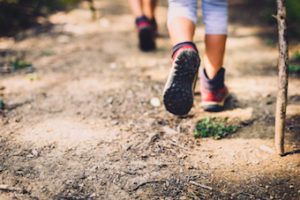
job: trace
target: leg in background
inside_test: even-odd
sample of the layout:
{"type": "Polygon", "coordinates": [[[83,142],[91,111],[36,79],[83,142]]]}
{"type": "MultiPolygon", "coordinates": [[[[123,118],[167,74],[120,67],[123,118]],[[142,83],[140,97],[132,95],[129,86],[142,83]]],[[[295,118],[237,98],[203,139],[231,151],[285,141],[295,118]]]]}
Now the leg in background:
{"type": "Polygon", "coordinates": [[[140,17],[144,15],[143,10],[143,4],[142,0],[128,0],[130,7],[135,18],[136,18],[140,17]]]}
{"type": "Polygon", "coordinates": [[[143,0],[143,12],[145,16],[149,19],[150,19],[150,20],[155,18],[155,9],[157,4],[157,0],[143,0]]]}
{"type": "Polygon", "coordinates": [[[155,8],[157,0],[128,0],[129,3],[134,16],[135,16],[135,21],[138,32],[139,46],[140,50],[145,51],[151,51],[155,49],[156,47],[155,41],[155,37],[157,33],[157,27],[156,22],[154,16],[155,12],[155,8]]]}

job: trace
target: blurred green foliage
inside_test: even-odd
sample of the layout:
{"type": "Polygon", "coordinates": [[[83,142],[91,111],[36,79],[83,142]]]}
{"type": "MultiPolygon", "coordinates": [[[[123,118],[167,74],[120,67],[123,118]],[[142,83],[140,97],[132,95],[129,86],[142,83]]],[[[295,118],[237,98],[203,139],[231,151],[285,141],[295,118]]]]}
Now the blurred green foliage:
{"type": "Polygon", "coordinates": [[[288,19],[291,21],[297,21],[299,24],[300,20],[300,1],[298,0],[288,0],[286,1],[287,11],[288,19]]]}
{"type": "MultiPolygon", "coordinates": [[[[300,35],[300,28],[299,24],[300,20],[300,0],[286,0],[287,18],[288,28],[289,36],[291,36],[294,38],[298,38],[300,35]]],[[[272,0],[264,0],[266,3],[266,5],[264,5],[265,9],[265,15],[267,16],[267,20],[268,22],[273,21],[275,20],[270,17],[277,12],[277,8],[276,1],[272,0]]]]}
{"type": "Polygon", "coordinates": [[[286,3],[287,8],[288,26],[289,34],[296,37],[300,37],[300,25],[299,27],[300,21],[300,0],[287,0],[286,3]]]}
{"type": "Polygon", "coordinates": [[[72,8],[76,4],[81,0],[0,0],[0,35],[13,35],[19,31],[20,29],[24,29],[29,27],[37,23],[37,16],[45,16],[52,12],[59,10],[63,10],[72,8]]]}

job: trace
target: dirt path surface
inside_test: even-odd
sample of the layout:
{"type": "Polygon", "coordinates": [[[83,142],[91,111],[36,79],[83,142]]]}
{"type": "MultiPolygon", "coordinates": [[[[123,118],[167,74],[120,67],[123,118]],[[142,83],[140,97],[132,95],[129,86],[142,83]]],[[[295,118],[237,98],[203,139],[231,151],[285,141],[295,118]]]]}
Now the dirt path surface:
{"type": "MultiPolygon", "coordinates": [[[[136,47],[137,43],[132,18],[124,1],[118,0],[111,1],[106,0],[96,3],[101,15],[99,20],[91,22],[89,10],[83,7],[67,13],[57,13],[50,17],[53,27],[48,31],[32,35],[28,33],[22,40],[13,41],[6,38],[0,40],[0,48],[26,52],[27,59],[33,61],[34,71],[22,71],[1,76],[0,85],[4,87],[3,91],[6,108],[2,114],[0,128],[0,199],[195,199],[300,199],[300,153],[279,157],[273,152],[274,112],[275,107],[277,47],[268,45],[260,36],[266,30],[256,26],[249,26],[238,22],[231,16],[230,34],[226,59],[227,83],[232,94],[228,107],[224,112],[213,114],[206,113],[200,108],[198,95],[190,117],[183,119],[176,118],[165,111],[162,105],[156,107],[150,104],[152,98],[160,98],[170,65],[170,46],[165,27],[166,7],[161,5],[158,9],[161,36],[157,41],[158,50],[153,53],[140,53],[136,47]],[[231,122],[241,126],[238,132],[228,138],[220,140],[206,139],[194,139],[193,132],[196,122],[207,116],[228,117],[231,122]]],[[[296,152],[300,149],[300,78],[290,77],[287,137],[287,151],[296,152]]],[[[203,29],[200,25],[196,35],[198,45],[203,49],[203,29]]],[[[231,11],[241,5],[231,5],[231,11]]]]}

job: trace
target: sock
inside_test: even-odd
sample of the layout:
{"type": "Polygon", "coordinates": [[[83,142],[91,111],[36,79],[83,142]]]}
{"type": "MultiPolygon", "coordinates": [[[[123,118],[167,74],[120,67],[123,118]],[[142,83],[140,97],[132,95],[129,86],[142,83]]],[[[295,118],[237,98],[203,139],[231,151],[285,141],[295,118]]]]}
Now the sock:
{"type": "Polygon", "coordinates": [[[183,42],[176,44],[172,49],[172,57],[173,59],[175,55],[178,50],[182,48],[189,48],[195,50],[198,54],[198,51],[196,45],[192,42],[183,42]]]}
{"type": "Polygon", "coordinates": [[[213,79],[209,79],[206,73],[205,69],[200,70],[200,77],[201,85],[205,88],[209,90],[216,90],[225,87],[224,82],[225,78],[225,69],[222,67],[218,72],[213,79]]]}
{"type": "Polygon", "coordinates": [[[142,28],[151,26],[151,22],[147,17],[143,15],[144,16],[137,17],[135,21],[136,25],[139,29],[142,28]]]}

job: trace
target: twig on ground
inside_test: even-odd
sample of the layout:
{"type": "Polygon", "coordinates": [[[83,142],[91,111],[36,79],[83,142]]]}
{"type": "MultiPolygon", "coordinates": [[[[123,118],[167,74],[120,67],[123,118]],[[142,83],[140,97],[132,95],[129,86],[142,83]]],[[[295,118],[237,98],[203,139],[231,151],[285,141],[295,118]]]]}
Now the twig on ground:
{"type": "Polygon", "coordinates": [[[14,187],[6,185],[0,185],[0,191],[11,192],[18,192],[23,193],[24,191],[24,189],[18,187],[14,187]]]}
{"type": "Polygon", "coordinates": [[[191,184],[202,188],[205,189],[209,190],[213,190],[213,188],[209,186],[195,182],[196,181],[190,181],[191,184]]]}
{"type": "Polygon", "coordinates": [[[152,181],[146,181],[139,184],[137,186],[130,190],[132,192],[138,190],[139,188],[148,184],[161,183],[165,183],[165,181],[164,180],[160,180],[154,181],[156,180],[152,181]]]}

